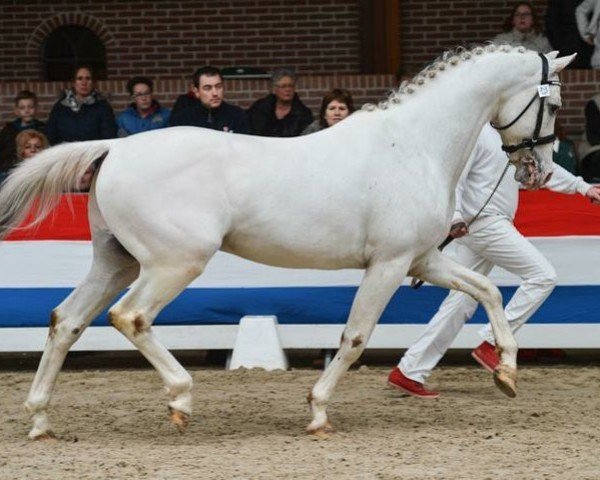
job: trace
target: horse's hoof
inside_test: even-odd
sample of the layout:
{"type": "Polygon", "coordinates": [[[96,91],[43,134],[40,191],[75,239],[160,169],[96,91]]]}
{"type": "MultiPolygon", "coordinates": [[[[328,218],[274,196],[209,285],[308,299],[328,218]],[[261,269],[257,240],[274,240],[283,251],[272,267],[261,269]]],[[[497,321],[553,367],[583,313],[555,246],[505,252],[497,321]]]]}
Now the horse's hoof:
{"type": "Polygon", "coordinates": [[[517,377],[516,370],[512,368],[501,365],[494,370],[493,378],[496,385],[504,394],[511,398],[515,398],[517,393],[516,384],[517,377]]]}
{"type": "Polygon", "coordinates": [[[331,434],[335,432],[335,430],[332,426],[328,420],[323,426],[316,427],[312,427],[312,424],[307,427],[307,433],[316,437],[320,439],[328,439],[331,434]]]}
{"type": "Polygon", "coordinates": [[[53,432],[49,431],[38,435],[30,436],[31,440],[36,441],[57,441],[57,437],[56,436],[53,432]]]}
{"type": "Polygon", "coordinates": [[[170,413],[170,420],[177,428],[180,433],[184,433],[186,430],[190,422],[191,416],[179,410],[174,409],[169,407],[170,413]]]}

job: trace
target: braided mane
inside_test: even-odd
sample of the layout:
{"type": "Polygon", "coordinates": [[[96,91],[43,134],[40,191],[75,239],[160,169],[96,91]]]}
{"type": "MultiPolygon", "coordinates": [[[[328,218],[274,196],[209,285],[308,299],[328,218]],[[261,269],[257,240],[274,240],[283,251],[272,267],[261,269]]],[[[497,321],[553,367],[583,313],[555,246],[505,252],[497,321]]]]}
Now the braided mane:
{"type": "Polygon", "coordinates": [[[414,94],[416,90],[427,82],[432,80],[440,73],[448,68],[470,60],[474,56],[478,56],[486,54],[499,52],[508,53],[514,52],[523,53],[528,51],[525,47],[521,46],[513,47],[509,45],[496,45],[491,43],[483,46],[476,46],[470,49],[463,47],[459,47],[445,52],[439,57],[428,65],[411,79],[403,81],[398,88],[393,90],[388,94],[387,99],[383,100],[376,105],[372,103],[367,103],[363,105],[361,109],[367,111],[384,110],[393,105],[401,103],[403,97],[414,94]]]}

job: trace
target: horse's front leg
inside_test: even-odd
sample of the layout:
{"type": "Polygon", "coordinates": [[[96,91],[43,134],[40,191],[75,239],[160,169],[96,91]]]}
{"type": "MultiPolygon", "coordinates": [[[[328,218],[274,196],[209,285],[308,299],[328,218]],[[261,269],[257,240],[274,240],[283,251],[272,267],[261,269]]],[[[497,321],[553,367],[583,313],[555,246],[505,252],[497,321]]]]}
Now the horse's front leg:
{"type": "Polygon", "coordinates": [[[361,355],[379,318],[393,295],[401,284],[407,272],[410,263],[410,259],[402,257],[387,261],[374,262],[367,269],[354,300],[346,327],[342,335],[340,348],[309,394],[308,399],[314,418],[307,428],[308,433],[323,435],[332,429],[327,417],[326,408],[335,388],[341,377],[346,371],[361,355]]]}
{"type": "Polygon", "coordinates": [[[516,397],[517,364],[516,366],[517,344],[510,329],[503,310],[501,293],[497,287],[486,277],[467,268],[441,253],[437,249],[432,251],[410,272],[423,280],[443,287],[462,291],[468,294],[483,305],[488,315],[496,342],[496,347],[499,354],[501,363],[494,373],[494,381],[501,391],[510,397],[516,397]]]}

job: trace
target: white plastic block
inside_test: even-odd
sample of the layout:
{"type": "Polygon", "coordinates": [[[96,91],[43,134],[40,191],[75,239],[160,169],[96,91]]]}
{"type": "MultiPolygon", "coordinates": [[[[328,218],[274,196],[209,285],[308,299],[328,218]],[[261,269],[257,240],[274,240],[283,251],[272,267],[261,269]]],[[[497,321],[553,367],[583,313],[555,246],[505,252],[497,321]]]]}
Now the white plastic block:
{"type": "Polygon", "coordinates": [[[240,320],[239,328],[228,369],[233,370],[241,367],[248,368],[262,368],[266,370],[271,370],[280,369],[287,370],[288,366],[287,358],[281,344],[278,332],[278,324],[276,316],[245,316],[240,320]]]}

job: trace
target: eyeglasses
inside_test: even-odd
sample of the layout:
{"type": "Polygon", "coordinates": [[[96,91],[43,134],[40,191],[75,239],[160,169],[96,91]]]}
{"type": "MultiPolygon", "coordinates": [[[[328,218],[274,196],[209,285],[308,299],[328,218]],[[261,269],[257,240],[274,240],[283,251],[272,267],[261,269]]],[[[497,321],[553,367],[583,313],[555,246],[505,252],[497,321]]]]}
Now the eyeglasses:
{"type": "Polygon", "coordinates": [[[530,13],[516,13],[515,12],[514,17],[521,18],[527,18],[532,16],[532,14],[530,13]]]}
{"type": "Polygon", "coordinates": [[[132,95],[132,98],[146,97],[151,95],[153,93],[151,92],[139,92],[141,93],[136,93],[132,95]]]}
{"type": "Polygon", "coordinates": [[[284,89],[295,88],[295,84],[291,83],[289,84],[285,84],[277,85],[276,83],[275,87],[282,89],[284,89]]]}

